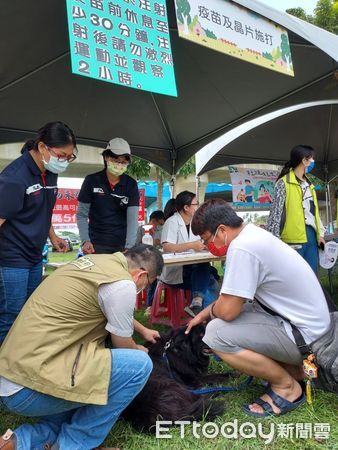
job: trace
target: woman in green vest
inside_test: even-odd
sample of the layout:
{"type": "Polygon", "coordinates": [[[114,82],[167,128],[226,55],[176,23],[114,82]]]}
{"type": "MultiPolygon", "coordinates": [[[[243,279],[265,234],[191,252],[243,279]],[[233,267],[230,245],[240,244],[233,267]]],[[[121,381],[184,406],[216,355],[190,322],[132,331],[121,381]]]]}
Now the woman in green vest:
{"type": "Polygon", "coordinates": [[[308,262],[316,274],[318,267],[318,246],[325,246],[324,236],[324,228],[320,219],[317,199],[314,187],[306,175],[314,168],[314,149],[306,145],[297,145],[290,151],[290,159],[284,166],[276,182],[273,202],[271,208],[267,226],[267,229],[286,243],[294,247],[303,258],[308,262]]]}

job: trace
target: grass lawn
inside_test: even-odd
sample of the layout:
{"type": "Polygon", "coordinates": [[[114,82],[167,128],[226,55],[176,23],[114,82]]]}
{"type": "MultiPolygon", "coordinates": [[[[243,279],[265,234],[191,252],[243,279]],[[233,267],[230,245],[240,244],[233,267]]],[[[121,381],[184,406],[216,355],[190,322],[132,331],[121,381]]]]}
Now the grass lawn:
{"type": "MultiPolygon", "coordinates": [[[[223,416],[218,418],[214,423],[220,428],[225,423],[230,422],[234,428],[237,422],[238,430],[244,424],[249,422],[244,432],[245,438],[242,433],[238,433],[238,437],[231,434],[235,430],[227,428],[228,438],[220,434],[216,437],[207,438],[201,433],[201,428],[197,429],[197,434],[200,438],[194,436],[192,425],[186,426],[184,439],[180,435],[180,428],[171,428],[164,433],[170,434],[171,438],[157,438],[153,436],[137,433],[127,424],[122,421],[118,422],[104,444],[118,447],[124,450],[154,450],[158,449],[185,450],[201,449],[206,450],[241,449],[247,450],[260,449],[269,445],[270,449],[283,450],[338,449],[338,397],[334,394],[319,391],[315,392],[313,405],[306,405],[282,417],[261,420],[245,415],[242,411],[243,404],[252,402],[254,398],[263,393],[264,389],[259,380],[254,380],[254,383],[243,391],[226,393],[219,396],[225,401],[225,412],[223,416]],[[329,424],[330,430],[328,439],[324,439],[320,432],[322,424],[329,424]],[[267,441],[269,433],[273,439],[271,443],[267,441]]],[[[0,410],[0,433],[9,428],[14,428],[23,423],[32,420],[12,415],[0,410]]],[[[68,261],[76,257],[76,250],[65,254],[50,253],[50,262],[68,261]]],[[[210,370],[216,372],[227,370],[223,364],[212,360],[210,370]]],[[[335,274],[333,281],[335,292],[334,298],[338,305],[338,276],[335,274]]],[[[136,318],[146,325],[147,321],[142,311],[136,311],[136,318]]],[[[324,285],[328,288],[328,282],[326,273],[320,273],[320,277],[324,285]]],[[[217,428],[209,428],[211,435],[217,428]]],[[[158,329],[162,331],[165,327],[159,325],[158,329]]],[[[231,382],[235,385],[238,380],[231,382]]]]}

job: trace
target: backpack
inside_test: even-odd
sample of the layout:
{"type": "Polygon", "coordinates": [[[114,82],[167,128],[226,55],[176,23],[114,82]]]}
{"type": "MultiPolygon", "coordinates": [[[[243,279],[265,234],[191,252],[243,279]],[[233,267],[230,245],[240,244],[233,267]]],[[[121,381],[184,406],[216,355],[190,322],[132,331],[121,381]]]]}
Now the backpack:
{"type": "Polygon", "coordinates": [[[316,358],[316,362],[319,367],[318,376],[314,381],[316,387],[323,390],[331,392],[338,393],[338,312],[333,312],[330,314],[331,318],[330,330],[310,345],[316,358]]]}
{"type": "MultiPolygon", "coordinates": [[[[338,393],[338,311],[335,311],[335,307],[332,301],[332,305],[328,304],[330,311],[331,322],[329,330],[322,336],[310,344],[307,345],[300,331],[287,319],[264,305],[255,298],[255,301],[268,313],[275,316],[277,315],[287,322],[291,325],[293,335],[297,346],[304,359],[305,358],[312,353],[314,352],[316,365],[318,366],[318,377],[313,380],[316,388],[331,392],[338,393]]],[[[327,303],[330,298],[327,292],[324,292],[327,303]]]]}

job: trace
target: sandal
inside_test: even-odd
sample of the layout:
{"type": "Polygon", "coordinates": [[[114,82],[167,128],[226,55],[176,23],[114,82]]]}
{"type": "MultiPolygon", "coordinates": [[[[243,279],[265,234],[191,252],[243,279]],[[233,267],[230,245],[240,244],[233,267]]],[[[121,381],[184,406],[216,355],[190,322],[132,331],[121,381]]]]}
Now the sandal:
{"type": "Polygon", "coordinates": [[[265,401],[260,398],[255,399],[252,403],[256,403],[263,408],[264,412],[262,413],[255,412],[250,410],[249,404],[244,405],[243,409],[245,413],[251,416],[258,417],[278,416],[289,412],[297,408],[303,404],[306,400],[306,395],[305,397],[304,391],[301,396],[297,401],[291,402],[277,394],[270,388],[266,392],[267,395],[269,395],[274,405],[280,409],[280,413],[275,413],[269,403],[265,401]]]}

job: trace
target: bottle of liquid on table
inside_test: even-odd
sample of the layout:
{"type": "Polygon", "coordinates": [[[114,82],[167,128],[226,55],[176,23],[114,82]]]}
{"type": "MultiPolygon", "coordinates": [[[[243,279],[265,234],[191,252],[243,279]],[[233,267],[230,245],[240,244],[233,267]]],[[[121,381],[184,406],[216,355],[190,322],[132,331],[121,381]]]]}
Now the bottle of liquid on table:
{"type": "Polygon", "coordinates": [[[145,232],[144,236],[142,238],[142,243],[145,244],[149,245],[153,245],[153,238],[150,234],[150,231],[152,227],[152,225],[143,225],[145,232]]]}

